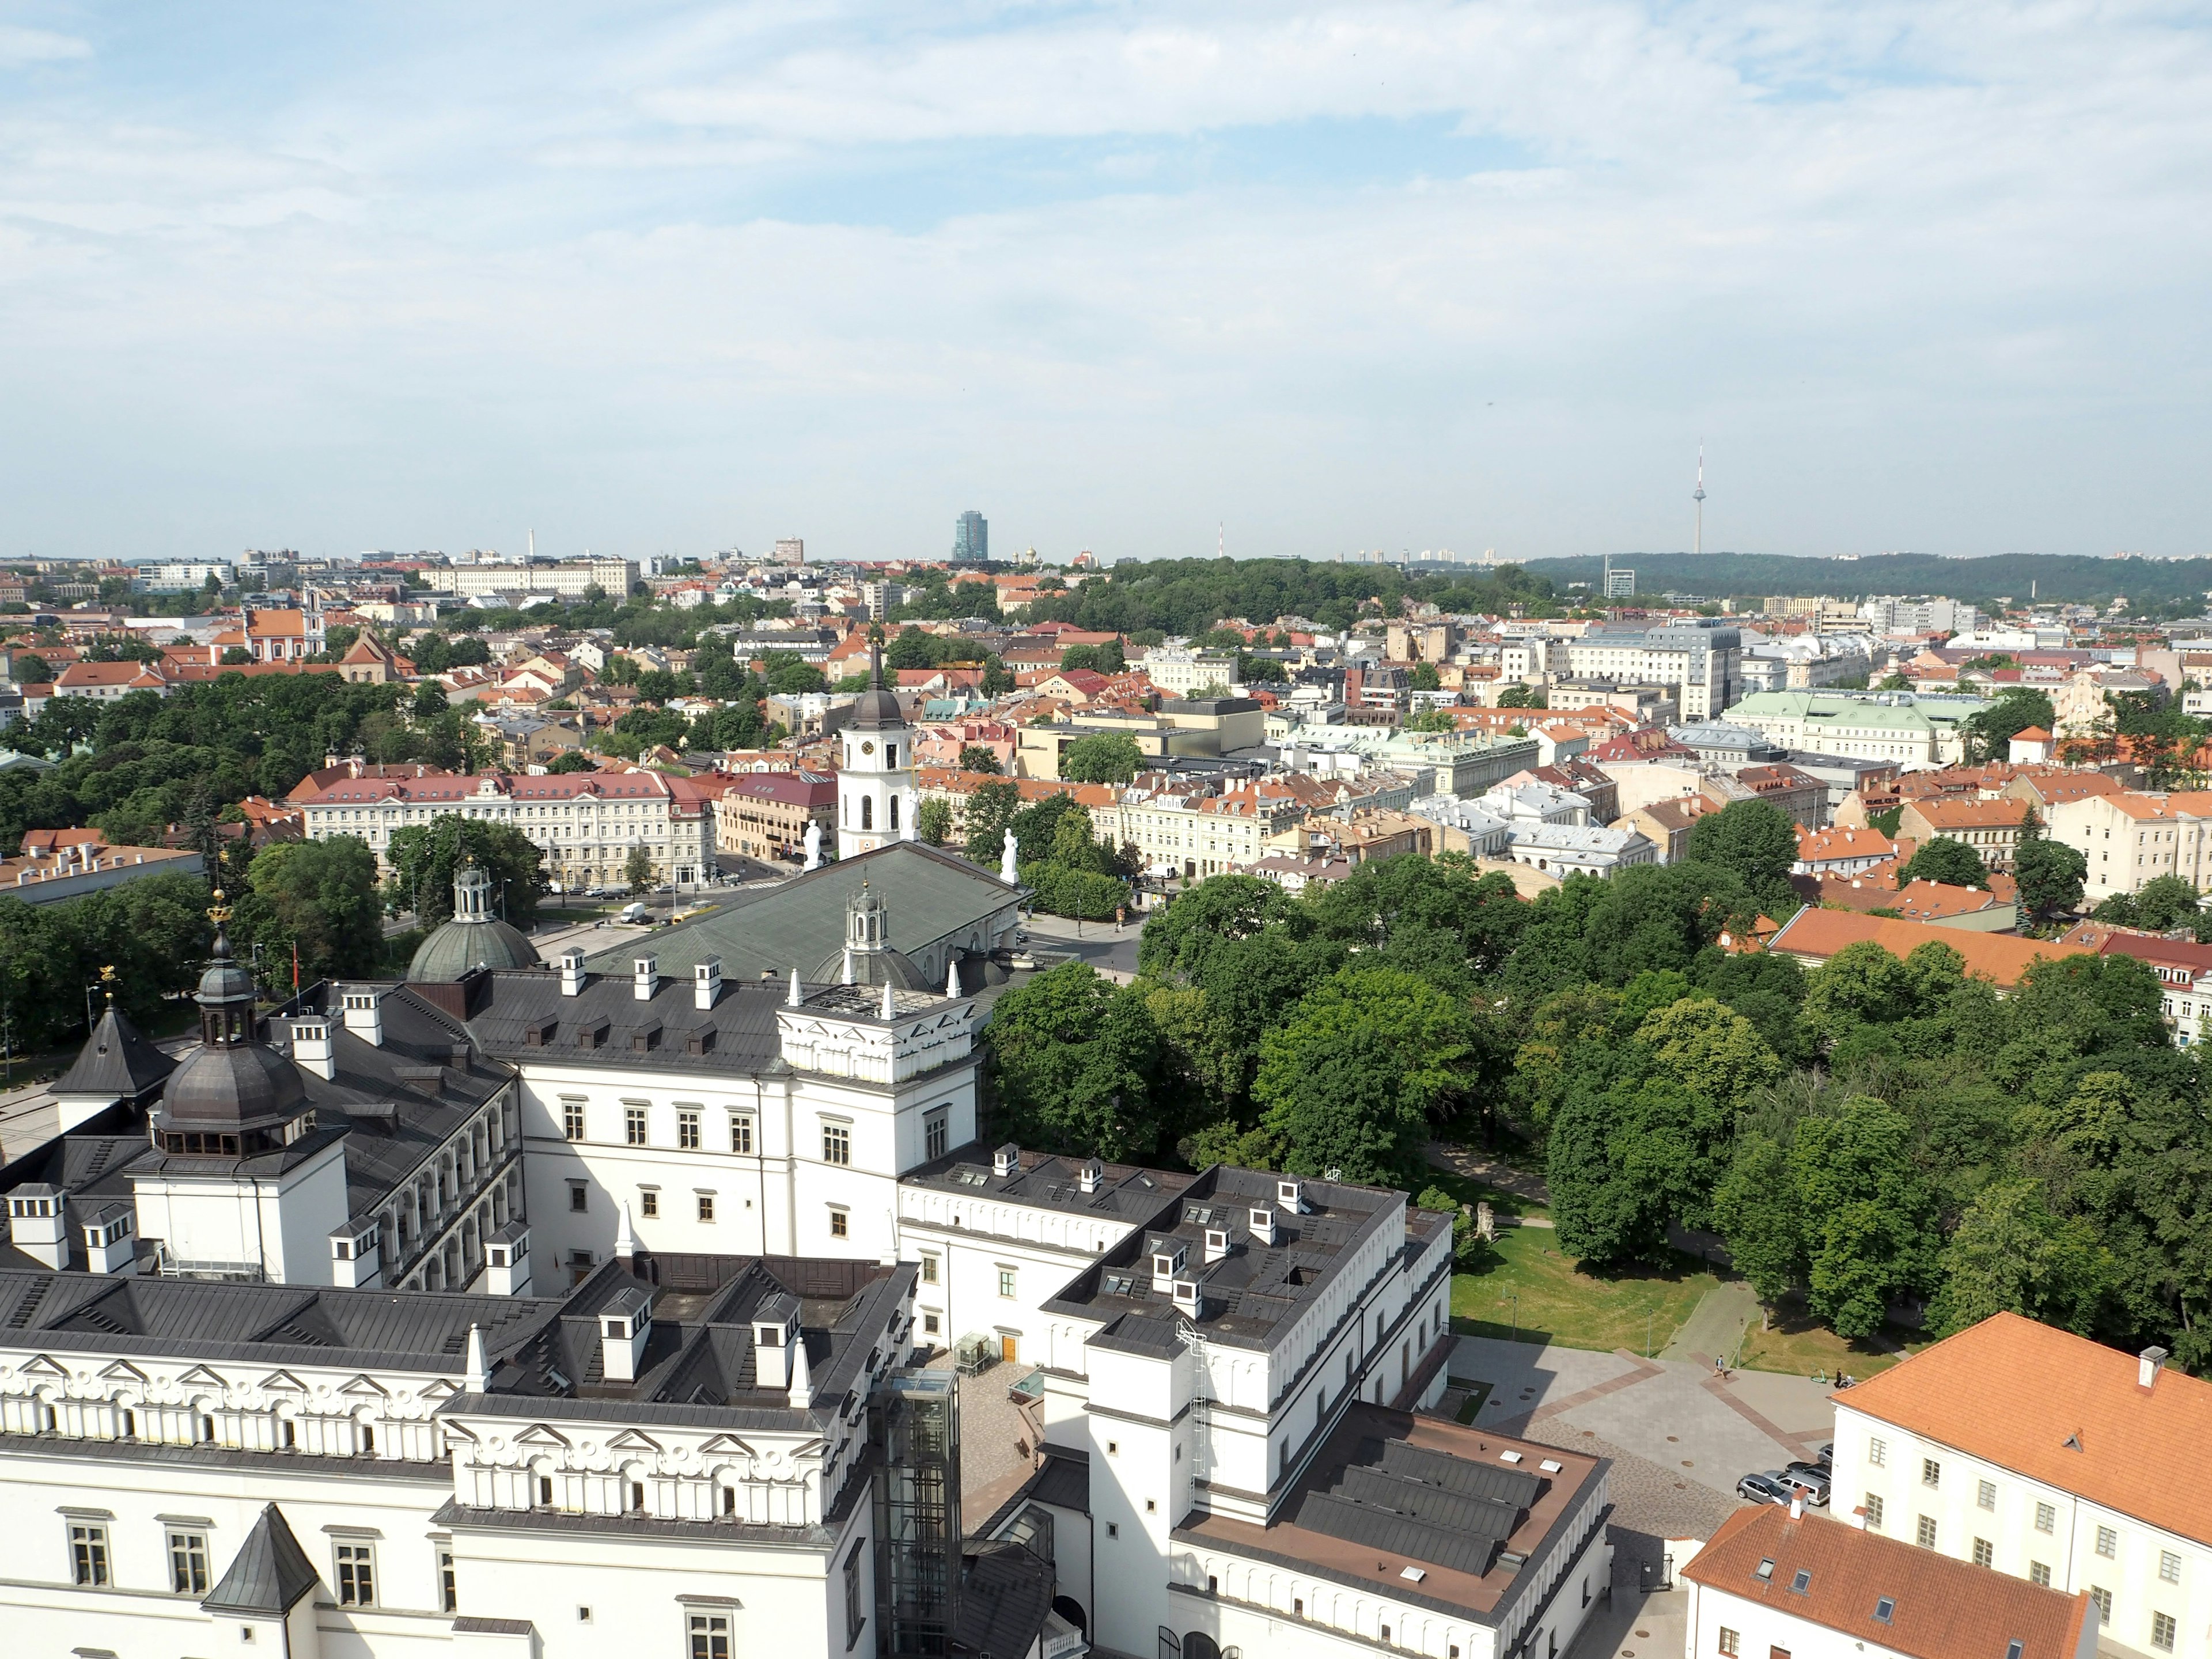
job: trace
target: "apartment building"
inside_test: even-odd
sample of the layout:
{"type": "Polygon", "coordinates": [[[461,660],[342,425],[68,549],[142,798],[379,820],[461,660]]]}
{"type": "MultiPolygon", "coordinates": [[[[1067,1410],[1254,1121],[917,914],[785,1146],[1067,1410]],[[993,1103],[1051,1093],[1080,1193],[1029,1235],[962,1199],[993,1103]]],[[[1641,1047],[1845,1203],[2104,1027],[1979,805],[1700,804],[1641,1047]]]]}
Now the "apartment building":
{"type": "Polygon", "coordinates": [[[1897,835],[1921,845],[1937,838],[1954,839],[1972,848],[1990,871],[2009,871],[2029,809],[2025,804],[2011,799],[1984,799],[1943,796],[1906,799],[1900,809],[1897,835]]]}
{"type": "Polygon", "coordinates": [[[1270,839],[1316,811],[1328,810],[1338,805],[1337,787],[1307,775],[1293,774],[1235,786],[1215,793],[1203,786],[1182,786],[1163,779],[1158,786],[1136,785],[1122,793],[1117,817],[1120,841],[1137,847],[1147,867],[1170,867],[1193,879],[1248,866],[1268,854],[1270,839]]]}
{"type": "Polygon", "coordinates": [[[1741,693],[1741,633],[1733,623],[1699,618],[1638,631],[1595,631],[1567,642],[1568,671],[1577,678],[1668,687],[1674,691],[1684,720],[1715,718],[1737,702],[1741,693]]]}
{"type": "Polygon", "coordinates": [[[1155,647],[1146,650],[1136,665],[1162,693],[1172,698],[1187,699],[1224,693],[1238,681],[1238,658],[1234,652],[1194,650],[1179,647],[1155,647]]]}
{"type": "Polygon", "coordinates": [[[303,813],[308,839],[351,836],[364,842],[377,856],[380,873],[390,875],[390,839],[398,830],[451,815],[507,824],[520,830],[544,854],[548,878],[564,890],[622,882],[631,850],[642,847],[651,861],[655,883],[697,884],[713,870],[715,823],[710,792],[691,781],[644,770],[525,775],[499,774],[380,776],[370,768],[358,777],[345,772],[290,799],[303,813]]]}
{"type": "Polygon", "coordinates": [[[2179,876],[2201,890],[2212,885],[2212,792],[2185,792],[2160,794],[2121,792],[2052,800],[2046,809],[2046,834],[2082,851],[2088,865],[2084,895],[2094,901],[2117,893],[2134,893],[2157,876],[2179,876]]]}
{"type": "Polygon", "coordinates": [[[2212,1428],[2212,1384],[2165,1367],[2162,1349],[2134,1357],[2014,1315],[1999,1314],[1837,1395],[1832,1509],[1842,1514],[1862,1509],[1867,1530],[2069,1595],[2087,1592],[2106,1648],[2142,1656],[2201,1652],[2212,1612],[2212,1497],[2184,1473],[2196,1467],[2212,1428]]]}
{"type": "Polygon", "coordinates": [[[750,774],[724,786],[715,803],[715,851],[759,860],[796,860],[802,857],[808,825],[817,825],[825,839],[836,833],[838,802],[837,781],[833,775],[795,770],[788,772],[750,774]]]}

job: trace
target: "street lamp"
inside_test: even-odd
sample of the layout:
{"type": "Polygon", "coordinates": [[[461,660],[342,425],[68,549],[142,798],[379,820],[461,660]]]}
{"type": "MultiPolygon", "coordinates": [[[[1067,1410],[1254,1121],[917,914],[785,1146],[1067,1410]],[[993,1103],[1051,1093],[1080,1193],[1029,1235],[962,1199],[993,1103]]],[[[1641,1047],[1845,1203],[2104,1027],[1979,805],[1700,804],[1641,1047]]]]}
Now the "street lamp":
{"type": "Polygon", "coordinates": [[[1511,1307],[1510,1330],[1511,1334],[1511,1340],[1517,1340],[1517,1290],[1504,1297],[1501,1297],[1500,1301],[1510,1301],[1511,1307]]]}

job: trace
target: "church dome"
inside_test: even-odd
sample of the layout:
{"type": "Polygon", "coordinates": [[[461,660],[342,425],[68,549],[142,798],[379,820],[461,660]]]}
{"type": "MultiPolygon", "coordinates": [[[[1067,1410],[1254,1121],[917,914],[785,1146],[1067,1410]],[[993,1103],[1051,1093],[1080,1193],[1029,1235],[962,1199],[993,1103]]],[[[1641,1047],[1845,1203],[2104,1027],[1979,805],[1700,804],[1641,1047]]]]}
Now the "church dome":
{"type": "Polygon", "coordinates": [[[852,729],[871,730],[902,727],[908,723],[895,695],[884,684],[881,647],[872,643],[868,687],[860,696],[848,726],[852,729]]]}
{"type": "Polygon", "coordinates": [[[483,867],[471,861],[457,869],[454,883],[454,915],[424,939],[412,957],[405,977],[412,981],[451,983],[471,969],[492,969],[540,966],[542,958],[525,934],[491,913],[491,878],[483,867]]]}

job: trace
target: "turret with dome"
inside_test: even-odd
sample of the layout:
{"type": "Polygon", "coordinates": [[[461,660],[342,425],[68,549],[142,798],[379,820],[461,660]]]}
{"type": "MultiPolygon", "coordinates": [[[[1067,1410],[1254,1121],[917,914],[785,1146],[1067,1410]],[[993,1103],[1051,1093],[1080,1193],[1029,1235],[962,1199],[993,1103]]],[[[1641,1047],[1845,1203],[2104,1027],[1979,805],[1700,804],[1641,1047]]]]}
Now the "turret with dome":
{"type": "Polygon", "coordinates": [[[480,864],[469,858],[457,867],[453,881],[453,915],[424,939],[410,961],[406,978],[416,982],[452,983],[472,969],[499,969],[540,966],[542,957],[524,933],[493,914],[491,876],[480,864]]]}
{"type": "Polygon", "coordinates": [[[817,983],[892,987],[897,989],[927,991],[933,988],[915,963],[889,944],[889,912],[880,896],[865,880],[847,902],[845,941],[841,950],[823,959],[811,977],[817,983]]]}
{"type": "Polygon", "coordinates": [[[169,1154],[242,1158],[276,1149],[295,1136],[310,1115],[301,1073],[289,1059],[258,1039],[255,992],[250,975],[234,959],[226,932],[230,912],[219,889],[210,917],[217,924],[215,940],[195,997],[200,1010],[201,1039],[168,1077],[150,1120],[152,1144],[169,1154]]]}

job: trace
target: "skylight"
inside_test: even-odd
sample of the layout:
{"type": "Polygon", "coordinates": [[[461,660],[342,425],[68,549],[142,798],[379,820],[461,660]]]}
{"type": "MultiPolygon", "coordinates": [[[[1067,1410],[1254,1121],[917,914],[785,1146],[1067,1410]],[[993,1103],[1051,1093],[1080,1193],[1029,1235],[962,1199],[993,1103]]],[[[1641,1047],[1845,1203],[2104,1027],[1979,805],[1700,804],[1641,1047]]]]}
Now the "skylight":
{"type": "Polygon", "coordinates": [[[1762,1559],[1755,1571],[1754,1576],[1763,1581],[1771,1582],[1775,1564],[1771,1559],[1762,1559]]]}
{"type": "Polygon", "coordinates": [[[1792,1590],[1798,1594],[1804,1594],[1808,1590],[1812,1575],[1809,1570],[1800,1569],[1795,1574],[1791,1586],[1792,1590]]]}
{"type": "Polygon", "coordinates": [[[1873,1615],[1876,1620],[1887,1624],[1892,1621],[1895,1606],[1893,1598],[1885,1596],[1879,1598],[1873,1615]]]}

